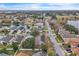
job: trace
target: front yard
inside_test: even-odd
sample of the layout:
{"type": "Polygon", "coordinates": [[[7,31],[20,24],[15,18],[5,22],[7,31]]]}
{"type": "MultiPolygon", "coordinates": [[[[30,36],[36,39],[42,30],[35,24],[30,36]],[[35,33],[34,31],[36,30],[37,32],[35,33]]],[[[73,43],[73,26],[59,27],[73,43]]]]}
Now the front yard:
{"type": "Polygon", "coordinates": [[[34,52],[30,51],[22,50],[24,51],[18,51],[15,56],[32,56],[32,53],[34,52]]]}

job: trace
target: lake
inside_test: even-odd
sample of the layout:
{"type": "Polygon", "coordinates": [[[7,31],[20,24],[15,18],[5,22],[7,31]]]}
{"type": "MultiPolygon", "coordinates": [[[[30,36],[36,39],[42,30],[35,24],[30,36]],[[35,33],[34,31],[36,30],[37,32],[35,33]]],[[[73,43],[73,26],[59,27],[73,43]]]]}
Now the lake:
{"type": "Polygon", "coordinates": [[[69,24],[75,26],[77,28],[78,28],[79,31],[79,20],[73,21],[75,20],[68,20],[67,24],[69,24]]]}

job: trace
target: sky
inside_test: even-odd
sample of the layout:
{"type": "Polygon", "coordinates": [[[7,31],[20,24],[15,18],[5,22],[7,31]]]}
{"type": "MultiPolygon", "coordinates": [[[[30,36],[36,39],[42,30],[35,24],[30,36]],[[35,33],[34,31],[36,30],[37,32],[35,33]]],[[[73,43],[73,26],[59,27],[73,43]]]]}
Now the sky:
{"type": "Polygon", "coordinates": [[[0,0],[0,3],[79,3],[79,0],[0,0]]]}
{"type": "Polygon", "coordinates": [[[79,3],[66,3],[68,4],[64,3],[0,3],[0,10],[79,10],[79,3]]]}

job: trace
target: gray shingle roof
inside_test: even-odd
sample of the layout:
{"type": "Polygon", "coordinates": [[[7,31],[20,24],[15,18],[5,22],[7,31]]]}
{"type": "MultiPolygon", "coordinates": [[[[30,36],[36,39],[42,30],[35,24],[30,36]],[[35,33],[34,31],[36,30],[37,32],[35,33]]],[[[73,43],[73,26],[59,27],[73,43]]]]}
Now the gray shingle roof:
{"type": "Polygon", "coordinates": [[[17,35],[16,40],[16,41],[21,42],[21,40],[25,37],[22,35],[17,35]]]}
{"type": "Polygon", "coordinates": [[[13,37],[14,36],[9,36],[8,34],[8,36],[1,38],[0,41],[2,41],[9,42],[13,37]]]}

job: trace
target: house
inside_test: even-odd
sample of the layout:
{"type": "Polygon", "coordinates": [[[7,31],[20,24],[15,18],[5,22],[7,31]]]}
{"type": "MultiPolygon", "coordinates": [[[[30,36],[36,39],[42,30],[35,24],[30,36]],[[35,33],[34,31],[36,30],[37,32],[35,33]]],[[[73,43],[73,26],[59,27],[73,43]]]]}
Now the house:
{"type": "Polygon", "coordinates": [[[77,36],[73,34],[72,34],[68,31],[61,27],[60,29],[59,27],[58,34],[63,38],[64,42],[67,38],[75,38],[77,36]]]}
{"type": "Polygon", "coordinates": [[[5,43],[9,43],[9,42],[13,37],[14,36],[6,35],[8,36],[4,36],[3,38],[0,38],[0,42],[1,44],[5,43]]]}
{"type": "Polygon", "coordinates": [[[24,36],[22,35],[17,35],[15,39],[17,42],[21,42],[24,38],[24,36]]]}
{"type": "Polygon", "coordinates": [[[64,44],[70,44],[72,53],[76,53],[74,54],[79,55],[79,37],[75,37],[77,38],[66,38],[66,41],[65,39],[64,44]]]}
{"type": "Polygon", "coordinates": [[[1,23],[4,25],[8,25],[11,24],[12,20],[13,19],[3,19],[1,23]]]}
{"type": "Polygon", "coordinates": [[[44,26],[43,27],[43,23],[36,23],[34,27],[41,32],[41,30],[42,30],[44,26]]]}
{"type": "Polygon", "coordinates": [[[73,53],[77,54],[78,56],[79,54],[79,35],[75,35],[70,33],[71,32],[64,30],[66,29],[60,28],[58,33],[62,38],[64,42],[63,42],[65,46],[63,46],[67,48],[65,48],[67,52],[70,51],[73,53]],[[66,47],[67,45],[68,47],[66,47]],[[69,47],[69,46],[70,46],[71,47],[69,47]]]}

